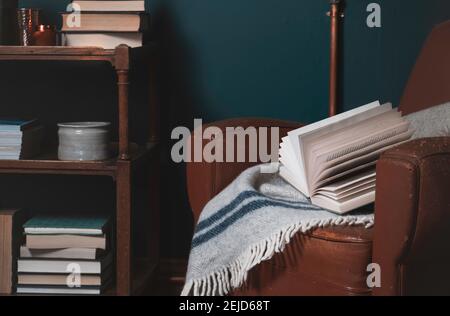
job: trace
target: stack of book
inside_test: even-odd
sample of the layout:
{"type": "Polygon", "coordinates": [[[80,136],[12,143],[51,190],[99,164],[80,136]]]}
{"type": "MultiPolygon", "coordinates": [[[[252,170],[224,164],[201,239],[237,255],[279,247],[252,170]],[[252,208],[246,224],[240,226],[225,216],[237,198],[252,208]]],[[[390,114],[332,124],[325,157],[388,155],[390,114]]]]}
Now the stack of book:
{"type": "Polygon", "coordinates": [[[37,216],[32,218],[24,224],[25,244],[20,249],[20,258],[17,265],[18,273],[18,279],[17,294],[49,294],[100,295],[112,283],[113,275],[113,253],[108,245],[109,237],[111,230],[109,220],[104,217],[59,217],[37,216]]]}
{"type": "Polygon", "coordinates": [[[28,159],[39,154],[43,135],[43,128],[36,119],[30,120],[0,119],[0,160],[11,160],[28,159]]]}
{"type": "Polygon", "coordinates": [[[63,25],[62,23],[63,41],[66,46],[88,46],[101,47],[107,49],[113,49],[121,44],[125,44],[131,47],[138,47],[143,45],[144,35],[149,29],[149,17],[145,12],[145,3],[143,0],[135,1],[84,1],[74,0],[72,3],[73,12],[66,12],[62,14],[63,25]]]}

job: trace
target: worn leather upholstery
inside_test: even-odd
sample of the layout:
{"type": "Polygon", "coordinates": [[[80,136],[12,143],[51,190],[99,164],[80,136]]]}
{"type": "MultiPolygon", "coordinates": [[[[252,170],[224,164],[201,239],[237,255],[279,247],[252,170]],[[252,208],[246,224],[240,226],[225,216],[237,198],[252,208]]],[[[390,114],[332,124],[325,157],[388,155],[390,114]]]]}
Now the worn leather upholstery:
{"type": "MultiPolygon", "coordinates": [[[[195,223],[196,222],[203,208],[209,200],[221,191],[239,175],[244,170],[256,164],[251,162],[213,163],[207,163],[203,162],[191,162],[187,164],[187,185],[190,203],[194,216],[195,223]]],[[[226,127],[241,127],[245,129],[249,127],[254,127],[258,129],[262,127],[267,127],[269,132],[268,137],[270,141],[270,127],[280,127],[280,138],[286,136],[287,132],[291,130],[303,126],[299,123],[289,122],[278,120],[254,118],[235,119],[234,119],[203,125],[203,130],[211,126],[220,128],[224,135],[226,134],[226,127]]],[[[212,139],[203,139],[203,148],[212,139]]],[[[192,149],[192,154],[194,150],[194,141],[192,137],[192,149]]],[[[224,147],[224,152],[226,152],[225,139],[223,139],[224,147]]],[[[237,141],[235,141],[235,154],[237,151],[237,141]]],[[[245,144],[248,145],[248,138],[245,144]]],[[[235,162],[237,157],[235,156],[235,162]]]]}
{"type": "MultiPolygon", "coordinates": [[[[375,206],[375,229],[367,229],[360,227],[344,227],[317,229],[308,234],[298,234],[283,253],[277,255],[271,260],[263,263],[251,271],[246,287],[237,291],[233,295],[393,295],[448,293],[450,277],[446,277],[446,270],[450,265],[447,243],[450,239],[450,137],[443,137],[409,142],[385,153],[377,164],[377,196],[375,206]],[[381,288],[368,289],[366,285],[367,265],[373,262],[381,265],[381,288]]],[[[435,28],[429,37],[417,61],[406,88],[400,107],[404,113],[410,113],[450,100],[450,21],[435,28]]],[[[187,164],[188,192],[195,219],[197,219],[204,205],[227,185],[241,172],[255,163],[215,163],[197,162],[187,164]]],[[[262,127],[280,126],[283,135],[302,124],[266,119],[236,119],[209,124],[223,130],[227,127],[241,126],[245,128],[249,126],[262,127]]]]}
{"type": "Polygon", "coordinates": [[[374,262],[380,263],[382,274],[382,287],[374,290],[374,294],[385,295],[450,294],[450,275],[447,270],[450,265],[450,253],[447,249],[450,238],[450,137],[439,137],[412,141],[387,152],[382,157],[377,165],[376,222],[374,236],[374,262]]]}
{"type": "Polygon", "coordinates": [[[448,58],[450,51],[450,20],[437,26],[428,37],[412,71],[402,97],[400,107],[404,114],[408,114],[414,112],[450,101],[450,58],[448,58]]]}

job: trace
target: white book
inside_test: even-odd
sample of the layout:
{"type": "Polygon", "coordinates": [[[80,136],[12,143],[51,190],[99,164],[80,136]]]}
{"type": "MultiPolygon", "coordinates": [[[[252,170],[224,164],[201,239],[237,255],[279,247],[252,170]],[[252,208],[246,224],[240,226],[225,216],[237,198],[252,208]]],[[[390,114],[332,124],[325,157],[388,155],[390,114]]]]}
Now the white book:
{"type": "Polygon", "coordinates": [[[74,248],[88,248],[101,249],[105,250],[107,245],[107,240],[106,235],[93,236],[87,235],[46,235],[40,234],[36,235],[26,234],[26,247],[33,249],[51,249],[74,248]]]}
{"type": "Polygon", "coordinates": [[[101,295],[101,289],[99,288],[60,288],[54,287],[56,288],[48,287],[35,287],[17,286],[17,294],[45,294],[49,295],[53,294],[70,295],[101,295]]]}
{"type": "Polygon", "coordinates": [[[78,271],[82,274],[101,274],[112,262],[112,254],[110,253],[100,260],[87,261],[81,260],[62,260],[30,259],[18,259],[18,273],[59,273],[64,274],[73,272],[73,264],[76,264],[79,269],[78,271]]]}
{"type": "Polygon", "coordinates": [[[94,12],[141,12],[145,11],[145,0],[133,1],[129,0],[125,1],[87,1],[73,0],[72,3],[79,6],[79,10],[83,12],[83,11],[94,12]]]}
{"type": "Polygon", "coordinates": [[[65,259],[75,259],[92,260],[96,259],[101,251],[97,249],[93,248],[74,248],[52,249],[31,249],[25,246],[21,246],[20,251],[20,258],[33,258],[37,259],[42,258],[65,259]]]}
{"type": "MultiPolygon", "coordinates": [[[[18,285],[31,285],[35,286],[37,285],[44,286],[48,285],[57,286],[65,286],[70,275],[68,274],[18,274],[18,285]]],[[[99,275],[80,275],[80,286],[102,286],[102,277],[99,275]]]]}
{"type": "Polygon", "coordinates": [[[313,204],[338,213],[345,213],[375,201],[375,175],[374,166],[381,153],[390,148],[410,139],[413,133],[408,122],[401,115],[390,103],[382,105],[377,101],[290,132],[287,136],[283,138],[280,147],[280,175],[305,195],[310,198],[313,204]]]}
{"type": "Polygon", "coordinates": [[[32,158],[40,153],[41,145],[44,133],[43,127],[39,125],[35,126],[32,126],[23,131],[4,131],[0,132],[0,159],[14,160],[23,159],[28,159],[32,158]]]}
{"type": "MultiPolygon", "coordinates": [[[[42,274],[28,273],[19,273],[17,277],[17,283],[23,287],[42,287],[67,286],[67,281],[73,277],[70,273],[62,274],[40,273],[42,274]]],[[[91,274],[87,275],[85,274],[81,274],[79,279],[81,287],[99,287],[107,285],[112,279],[113,274],[114,270],[111,266],[106,269],[101,275],[91,274]]]]}
{"type": "Polygon", "coordinates": [[[113,49],[122,44],[127,45],[132,48],[139,47],[143,45],[143,34],[138,32],[122,33],[63,33],[63,42],[65,46],[82,47],[100,47],[106,49],[113,49]]]}

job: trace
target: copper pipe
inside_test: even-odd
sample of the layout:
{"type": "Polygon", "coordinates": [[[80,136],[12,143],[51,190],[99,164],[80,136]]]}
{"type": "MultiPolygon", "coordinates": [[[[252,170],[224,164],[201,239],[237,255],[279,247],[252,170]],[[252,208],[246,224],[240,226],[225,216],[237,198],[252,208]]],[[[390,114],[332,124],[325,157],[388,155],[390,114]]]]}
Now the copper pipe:
{"type": "Polygon", "coordinates": [[[340,5],[340,0],[330,0],[331,8],[329,14],[331,21],[331,27],[330,50],[330,71],[329,94],[329,117],[333,116],[337,114],[338,106],[338,60],[339,56],[338,52],[339,46],[339,20],[341,16],[340,5]]]}

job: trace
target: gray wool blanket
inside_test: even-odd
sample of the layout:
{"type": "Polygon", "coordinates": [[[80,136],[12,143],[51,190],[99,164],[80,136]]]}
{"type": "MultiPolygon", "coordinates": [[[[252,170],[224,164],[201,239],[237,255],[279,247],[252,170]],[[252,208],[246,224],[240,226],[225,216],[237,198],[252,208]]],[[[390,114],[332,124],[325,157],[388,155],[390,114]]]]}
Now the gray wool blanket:
{"type": "Polygon", "coordinates": [[[278,173],[261,173],[261,166],[255,166],[245,171],[230,185],[206,205],[201,215],[194,234],[185,286],[181,295],[203,296],[208,295],[225,295],[234,289],[241,287],[245,282],[249,271],[263,261],[271,259],[276,253],[282,252],[286,245],[297,232],[306,232],[316,228],[335,225],[364,225],[371,228],[374,221],[373,213],[354,212],[344,216],[338,215],[312,205],[308,199],[278,176],[278,173]]]}

